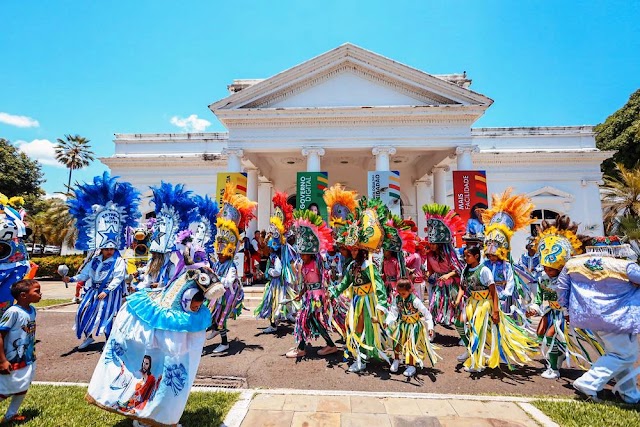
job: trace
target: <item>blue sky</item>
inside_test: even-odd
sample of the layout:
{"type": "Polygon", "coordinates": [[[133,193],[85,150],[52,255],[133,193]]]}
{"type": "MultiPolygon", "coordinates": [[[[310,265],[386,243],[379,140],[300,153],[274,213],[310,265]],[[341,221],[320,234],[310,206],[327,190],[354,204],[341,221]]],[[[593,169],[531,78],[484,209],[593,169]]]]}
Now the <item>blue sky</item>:
{"type": "MultiPolygon", "coordinates": [[[[599,123],[625,103],[631,93],[640,87],[640,2],[578,2],[352,1],[140,1],[90,2],[86,1],[5,1],[0,3],[3,29],[0,33],[0,134],[45,163],[51,163],[51,143],[68,132],[89,138],[98,157],[113,155],[113,133],[182,132],[186,129],[171,123],[173,116],[181,120],[193,115],[211,122],[206,131],[224,131],[206,105],[227,95],[226,86],[235,78],[265,78],[348,41],[432,74],[467,71],[475,89],[496,101],[475,126],[579,125],[599,123]]],[[[45,164],[46,192],[62,191],[67,170],[45,164]]],[[[105,169],[97,160],[91,167],[74,173],[74,180],[86,180],[105,169]]]]}

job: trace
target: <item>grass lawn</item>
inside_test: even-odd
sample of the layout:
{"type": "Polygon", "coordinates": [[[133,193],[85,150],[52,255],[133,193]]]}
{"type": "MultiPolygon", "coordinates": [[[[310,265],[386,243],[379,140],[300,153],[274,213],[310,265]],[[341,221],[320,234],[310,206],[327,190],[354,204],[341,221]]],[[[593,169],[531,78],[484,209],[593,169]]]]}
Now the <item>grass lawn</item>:
{"type": "Polygon", "coordinates": [[[65,303],[69,303],[71,301],[68,299],[43,299],[38,302],[39,303],[33,304],[36,308],[42,308],[65,303]]]}
{"type": "MultiPolygon", "coordinates": [[[[26,422],[6,424],[8,426],[48,427],[53,426],[82,426],[127,427],[132,425],[131,420],[119,415],[107,412],[87,403],[84,399],[86,388],[74,386],[63,386],[33,385],[30,389],[19,413],[27,417],[26,422]]],[[[185,426],[220,427],[227,413],[239,397],[239,393],[213,392],[195,392],[190,394],[187,406],[180,422],[185,426]]],[[[0,415],[4,415],[8,406],[8,399],[0,404],[0,415]]]]}
{"type": "Polygon", "coordinates": [[[566,402],[537,400],[530,402],[562,427],[623,427],[640,426],[640,407],[637,405],[631,405],[608,402],[602,403],[598,403],[579,401],[570,401],[566,402]]]}

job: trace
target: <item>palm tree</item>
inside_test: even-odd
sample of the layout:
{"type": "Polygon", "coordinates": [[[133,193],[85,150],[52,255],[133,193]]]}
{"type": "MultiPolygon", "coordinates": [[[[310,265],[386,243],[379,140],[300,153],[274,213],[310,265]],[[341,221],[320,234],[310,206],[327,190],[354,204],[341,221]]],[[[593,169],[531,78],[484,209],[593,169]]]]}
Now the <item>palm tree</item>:
{"type": "Polygon", "coordinates": [[[616,163],[616,169],[619,176],[606,176],[604,179],[604,184],[602,188],[602,203],[605,223],[608,233],[614,233],[619,232],[622,224],[626,224],[628,229],[628,225],[634,222],[637,222],[640,217],[640,165],[632,169],[627,169],[622,163],[616,163]]]}
{"type": "Polygon", "coordinates": [[[72,171],[76,169],[80,169],[89,165],[94,159],[94,154],[89,143],[91,141],[77,134],[75,135],[65,135],[65,139],[58,138],[56,148],[55,146],[56,160],[69,169],[69,175],[67,187],[67,191],[70,191],[72,171]]]}
{"type": "Polygon", "coordinates": [[[55,198],[51,200],[49,208],[44,212],[47,218],[47,222],[44,226],[43,230],[52,244],[60,246],[66,244],[73,247],[77,238],[77,230],[74,219],[69,213],[68,205],[61,199],[55,198]]]}

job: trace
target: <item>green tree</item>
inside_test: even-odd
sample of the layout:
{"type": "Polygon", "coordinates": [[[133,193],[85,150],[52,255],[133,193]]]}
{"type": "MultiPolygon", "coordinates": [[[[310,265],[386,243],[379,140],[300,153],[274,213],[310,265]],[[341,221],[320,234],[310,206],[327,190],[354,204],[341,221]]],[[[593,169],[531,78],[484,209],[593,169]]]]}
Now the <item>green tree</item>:
{"type": "Polygon", "coordinates": [[[640,216],[640,164],[632,169],[628,169],[621,163],[615,163],[615,175],[604,176],[604,184],[602,187],[602,203],[605,226],[608,233],[618,233],[625,230],[631,231],[634,221],[637,223],[640,216]]]}
{"type": "Polygon", "coordinates": [[[611,176],[615,174],[615,164],[620,163],[629,169],[634,168],[640,158],[640,89],[631,95],[627,103],[621,108],[606,119],[604,123],[598,125],[593,129],[596,133],[596,147],[602,150],[616,150],[617,152],[612,158],[603,162],[602,167],[602,171],[607,175],[611,176]]]}
{"type": "Polygon", "coordinates": [[[55,146],[56,160],[69,169],[69,175],[67,187],[65,192],[70,192],[72,172],[74,170],[83,168],[89,165],[94,159],[94,154],[89,143],[91,141],[77,134],[75,135],[65,135],[65,139],[58,138],[56,148],[55,146]]]}
{"type": "Polygon", "coordinates": [[[47,221],[44,226],[43,231],[48,241],[52,244],[60,246],[65,242],[70,246],[74,246],[77,238],[77,230],[74,218],[70,215],[68,205],[62,200],[58,198],[49,199],[49,206],[45,213],[47,221]]]}
{"type": "Polygon", "coordinates": [[[0,137],[0,180],[0,192],[9,197],[16,196],[25,196],[27,210],[45,193],[40,186],[44,181],[41,169],[41,165],[35,160],[30,159],[27,155],[21,152],[6,139],[0,137]]]}

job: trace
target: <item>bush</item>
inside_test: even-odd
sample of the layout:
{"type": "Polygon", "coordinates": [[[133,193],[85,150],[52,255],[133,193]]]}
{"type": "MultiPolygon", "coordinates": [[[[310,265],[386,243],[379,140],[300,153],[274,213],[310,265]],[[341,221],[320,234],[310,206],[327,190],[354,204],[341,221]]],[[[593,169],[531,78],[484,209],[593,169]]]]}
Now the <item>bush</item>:
{"type": "Polygon", "coordinates": [[[36,274],[38,278],[47,277],[60,278],[57,271],[59,265],[66,264],[69,268],[69,275],[77,274],[76,273],[80,267],[84,259],[84,255],[71,255],[67,256],[57,256],[35,257],[29,259],[39,266],[38,270],[36,274]]]}

